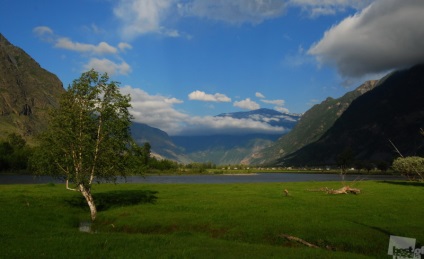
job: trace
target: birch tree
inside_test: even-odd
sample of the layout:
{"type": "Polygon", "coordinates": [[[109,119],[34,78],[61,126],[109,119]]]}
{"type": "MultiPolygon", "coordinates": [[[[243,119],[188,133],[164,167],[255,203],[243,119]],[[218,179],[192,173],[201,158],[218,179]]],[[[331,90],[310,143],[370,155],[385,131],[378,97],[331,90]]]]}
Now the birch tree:
{"type": "Polygon", "coordinates": [[[80,192],[86,200],[91,212],[91,219],[95,220],[97,213],[91,190],[93,182],[115,182],[118,176],[125,176],[131,167],[130,163],[135,161],[132,155],[132,149],[135,145],[131,138],[130,131],[131,116],[128,110],[130,106],[130,97],[119,93],[119,83],[110,81],[106,73],[102,75],[92,69],[82,74],[79,79],[74,80],[60,100],[60,107],[53,111],[48,130],[41,136],[40,145],[34,155],[33,165],[36,172],[61,177],[66,180],[66,189],[80,192]]]}

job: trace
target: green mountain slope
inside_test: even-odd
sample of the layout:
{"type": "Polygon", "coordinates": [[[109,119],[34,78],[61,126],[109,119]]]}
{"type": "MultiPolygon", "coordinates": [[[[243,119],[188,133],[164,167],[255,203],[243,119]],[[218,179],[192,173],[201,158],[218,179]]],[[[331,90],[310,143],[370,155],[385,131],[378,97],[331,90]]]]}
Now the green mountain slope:
{"type": "Polygon", "coordinates": [[[59,96],[65,91],[58,77],[44,69],[33,59],[21,49],[13,45],[0,33],[0,139],[11,133],[16,133],[29,139],[36,134],[40,132],[46,127],[48,119],[48,109],[57,106],[59,96]]]}
{"type": "Polygon", "coordinates": [[[418,65],[409,69],[391,73],[380,81],[377,87],[357,98],[327,132],[317,141],[303,148],[292,154],[278,160],[277,163],[288,165],[315,165],[334,164],[338,155],[347,149],[351,150],[355,160],[381,160],[390,162],[398,155],[388,140],[392,141],[404,156],[413,155],[424,155],[424,140],[419,133],[424,126],[424,65],[418,65]]]}
{"type": "Polygon", "coordinates": [[[335,99],[330,97],[321,103],[314,106],[305,113],[295,127],[288,133],[279,138],[273,145],[256,153],[249,159],[251,164],[273,164],[277,159],[294,152],[307,145],[319,139],[334,123],[356,98],[374,88],[377,84],[377,80],[372,80],[364,83],[353,91],[347,93],[342,97],[335,99]]]}
{"type": "Polygon", "coordinates": [[[175,144],[183,148],[184,151],[190,159],[196,162],[211,162],[219,165],[236,164],[250,164],[248,158],[251,156],[252,152],[257,152],[262,149],[270,146],[280,135],[266,134],[247,134],[245,135],[221,135],[199,136],[171,136],[172,139],[175,144]]]}
{"type": "Polygon", "coordinates": [[[133,137],[137,144],[141,145],[147,142],[151,145],[151,150],[153,155],[160,159],[164,158],[184,163],[192,162],[189,158],[185,156],[181,149],[175,145],[167,133],[159,129],[155,128],[143,123],[139,123],[133,122],[131,128],[131,133],[133,137]]]}

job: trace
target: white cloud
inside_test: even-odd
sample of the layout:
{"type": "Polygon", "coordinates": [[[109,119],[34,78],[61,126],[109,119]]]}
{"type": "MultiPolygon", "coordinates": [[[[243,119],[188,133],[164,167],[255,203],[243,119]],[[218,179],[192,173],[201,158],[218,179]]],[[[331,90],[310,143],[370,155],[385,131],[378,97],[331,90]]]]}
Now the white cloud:
{"type": "Polygon", "coordinates": [[[119,50],[122,52],[124,52],[128,49],[132,49],[132,46],[129,44],[124,42],[120,42],[118,45],[119,50]]]}
{"type": "Polygon", "coordinates": [[[337,13],[343,12],[348,9],[352,9],[359,10],[371,4],[375,0],[359,0],[361,1],[355,0],[290,0],[287,5],[300,7],[301,9],[307,13],[312,17],[316,17],[326,15],[334,15],[337,13]]]}
{"type": "MultiPolygon", "coordinates": [[[[162,23],[166,18],[176,0],[119,0],[116,5],[113,11],[115,16],[122,21],[122,33],[125,38],[133,38],[139,35],[150,33],[159,33],[168,34],[170,30],[163,27],[162,23]]],[[[175,37],[177,35],[177,31],[171,30],[171,35],[175,37]]]]}
{"type": "Polygon", "coordinates": [[[105,58],[101,59],[95,58],[91,58],[88,63],[84,65],[84,69],[87,70],[94,69],[99,72],[105,72],[109,74],[109,75],[113,75],[117,74],[126,75],[131,72],[131,67],[124,61],[123,61],[119,64],[116,63],[110,60],[105,58]]]}
{"type": "Polygon", "coordinates": [[[273,104],[277,106],[283,106],[285,102],[286,101],[281,99],[277,100],[270,100],[262,99],[261,101],[268,104],[273,104]]]}
{"type": "MultiPolygon", "coordinates": [[[[123,61],[119,56],[119,52],[123,52],[133,47],[129,44],[124,42],[120,42],[117,48],[105,42],[101,42],[97,45],[77,42],[75,42],[68,38],[59,36],[54,33],[52,29],[46,26],[38,26],[33,29],[33,31],[40,39],[51,43],[54,47],[67,50],[74,51],[81,54],[86,53],[97,56],[110,55],[112,54],[114,57],[122,60],[120,63],[117,63],[109,59],[103,58],[90,58],[90,60],[84,62],[83,69],[86,70],[94,69],[100,72],[106,72],[111,75],[117,74],[126,75],[130,73],[132,69],[129,64],[123,61]]],[[[86,55],[81,55],[82,57],[86,57],[86,55]]],[[[94,24],[94,28],[97,28],[94,24]]]]}
{"type": "Polygon", "coordinates": [[[210,94],[208,94],[202,91],[196,90],[189,94],[188,96],[190,100],[206,101],[209,102],[231,102],[231,99],[225,95],[220,93],[210,94]]]}
{"type": "Polygon", "coordinates": [[[47,35],[51,35],[53,34],[53,30],[50,28],[46,26],[38,26],[33,29],[33,31],[37,36],[41,37],[47,34],[47,35]]]}
{"type": "Polygon", "coordinates": [[[275,18],[283,14],[286,6],[284,1],[278,0],[234,0],[230,1],[226,0],[193,0],[179,3],[178,6],[179,13],[183,16],[194,16],[208,19],[221,21],[232,24],[241,24],[245,23],[256,24],[260,23],[267,19],[275,18]]]}
{"type": "Polygon", "coordinates": [[[422,40],[424,37],[424,1],[418,0],[378,0],[358,13],[345,19],[341,22],[333,27],[324,34],[323,38],[309,49],[308,53],[315,56],[319,63],[332,65],[336,66],[339,72],[346,77],[359,77],[368,74],[383,72],[388,70],[410,66],[424,61],[424,49],[422,46],[422,40]]]}
{"type": "Polygon", "coordinates": [[[55,35],[53,31],[50,27],[44,26],[38,26],[33,28],[33,32],[36,36],[37,37],[43,41],[50,43],[53,43],[55,40],[55,35]]]}
{"type": "Polygon", "coordinates": [[[54,33],[50,27],[44,26],[38,26],[33,29],[33,31],[40,39],[45,40],[49,42],[54,44],[54,47],[73,51],[81,53],[88,53],[93,55],[97,55],[116,54],[120,51],[123,52],[128,49],[132,49],[132,46],[129,44],[124,42],[120,42],[117,47],[115,47],[106,42],[101,42],[96,45],[92,44],[76,42],[67,37],[62,37],[54,33]]]}
{"type": "Polygon", "coordinates": [[[136,122],[141,122],[160,129],[170,134],[175,132],[179,132],[184,124],[189,118],[189,116],[176,110],[172,105],[181,103],[184,101],[160,95],[151,95],[140,89],[129,86],[121,87],[121,92],[124,94],[129,94],[131,97],[131,103],[132,107],[130,111],[136,122]]]}
{"type": "Polygon", "coordinates": [[[253,101],[249,98],[244,99],[246,100],[238,101],[234,102],[233,106],[238,107],[243,109],[252,110],[259,109],[260,107],[260,105],[253,101]]]}
{"type": "Polygon", "coordinates": [[[118,49],[114,47],[105,42],[101,42],[97,45],[83,43],[75,42],[71,41],[69,38],[63,37],[58,39],[57,40],[54,46],[58,48],[61,48],[78,52],[86,52],[98,54],[116,54],[118,49]]]}
{"type": "Polygon", "coordinates": [[[282,127],[276,127],[272,126],[265,122],[257,121],[252,120],[254,119],[239,119],[228,117],[218,117],[206,116],[204,117],[195,117],[189,118],[188,125],[179,132],[177,132],[177,135],[201,135],[224,134],[236,134],[259,133],[270,133],[279,134],[283,133],[287,130],[282,127]]]}
{"type": "Polygon", "coordinates": [[[116,18],[121,21],[122,25],[121,31],[124,38],[132,39],[140,35],[151,33],[156,33],[171,37],[179,37],[183,35],[190,37],[168,26],[170,20],[175,21],[183,17],[195,17],[221,21],[232,24],[241,24],[245,23],[256,24],[263,22],[265,20],[280,16],[284,13],[286,5],[284,1],[278,0],[233,0],[231,1],[223,0],[129,0],[118,0],[115,5],[113,12],[116,18]]]}
{"type": "Polygon", "coordinates": [[[91,25],[85,25],[82,27],[86,33],[93,34],[99,34],[97,35],[105,34],[106,31],[103,29],[99,28],[96,24],[92,23],[91,25]]]}
{"type": "Polygon", "coordinates": [[[314,58],[307,53],[303,47],[304,46],[299,45],[296,53],[287,53],[282,61],[283,65],[290,67],[299,67],[306,64],[314,64],[314,58]]]}
{"type": "Polygon", "coordinates": [[[275,109],[275,110],[280,112],[283,113],[289,113],[289,110],[287,108],[279,106],[277,106],[273,108],[275,109]]]}
{"type": "Polygon", "coordinates": [[[255,95],[256,97],[261,98],[265,98],[265,97],[262,93],[258,92],[256,92],[255,95]]]}
{"type": "Polygon", "coordinates": [[[289,110],[287,108],[283,107],[285,104],[285,100],[281,99],[272,100],[262,99],[261,98],[261,102],[268,104],[272,104],[275,105],[273,109],[280,112],[285,113],[289,113],[289,110]]]}

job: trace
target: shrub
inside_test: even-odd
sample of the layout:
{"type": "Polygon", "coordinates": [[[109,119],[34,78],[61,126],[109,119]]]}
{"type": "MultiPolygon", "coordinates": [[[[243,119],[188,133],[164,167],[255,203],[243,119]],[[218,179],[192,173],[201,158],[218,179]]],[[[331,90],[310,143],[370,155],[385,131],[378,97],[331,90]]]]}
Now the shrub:
{"type": "Polygon", "coordinates": [[[418,180],[423,181],[424,179],[424,158],[415,156],[410,156],[412,157],[402,157],[398,158],[393,162],[392,167],[394,170],[406,176],[411,180],[418,180]]]}

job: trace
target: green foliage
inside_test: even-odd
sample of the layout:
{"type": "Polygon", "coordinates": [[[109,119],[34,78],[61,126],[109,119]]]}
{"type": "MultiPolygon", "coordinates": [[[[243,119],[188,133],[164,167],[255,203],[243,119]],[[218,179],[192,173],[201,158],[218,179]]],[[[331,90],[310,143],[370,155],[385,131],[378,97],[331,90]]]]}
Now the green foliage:
{"type": "Polygon", "coordinates": [[[28,162],[30,155],[31,157],[32,149],[26,145],[26,141],[19,135],[13,133],[8,135],[7,140],[0,142],[0,171],[15,171],[26,170],[28,167],[28,162]]]}
{"type": "Polygon", "coordinates": [[[390,167],[389,163],[388,163],[385,161],[378,161],[377,165],[377,169],[378,169],[383,172],[386,172],[389,168],[390,167]]]}
{"type": "Polygon", "coordinates": [[[159,160],[153,157],[152,156],[149,160],[149,169],[157,170],[162,171],[172,171],[173,173],[179,168],[179,164],[177,162],[165,159],[159,160]]]}
{"type": "Polygon", "coordinates": [[[82,193],[91,209],[92,219],[94,220],[97,212],[91,194],[91,186],[94,181],[116,181],[117,176],[124,176],[135,171],[136,167],[140,166],[140,149],[135,145],[130,133],[131,116],[128,110],[130,106],[130,97],[120,94],[118,82],[110,81],[107,74],[99,75],[94,69],[82,74],[80,78],[73,81],[67,92],[62,95],[59,108],[52,111],[49,128],[41,135],[40,144],[31,160],[35,172],[39,174],[47,174],[63,178],[70,182],[75,184],[76,189],[82,193]]]}
{"type": "Polygon", "coordinates": [[[346,172],[351,165],[352,165],[354,156],[352,150],[349,148],[347,148],[341,153],[337,156],[336,161],[337,164],[340,168],[343,174],[346,173],[346,172]]]}
{"type": "Polygon", "coordinates": [[[100,75],[92,70],[83,74],[80,78],[75,80],[62,97],[60,103],[60,107],[52,112],[52,118],[48,129],[41,137],[41,143],[33,159],[34,168],[38,173],[64,177],[78,185],[90,186],[94,176],[98,180],[114,181],[117,175],[123,175],[127,173],[133,144],[129,129],[131,116],[128,112],[130,97],[119,94],[118,82],[110,82],[107,74],[100,75]]]}
{"type": "Polygon", "coordinates": [[[148,165],[149,163],[150,158],[151,154],[151,146],[149,142],[145,142],[147,143],[144,143],[141,149],[141,154],[142,160],[145,165],[148,165]]]}
{"type": "Polygon", "coordinates": [[[408,177],[409,179],[414,180],[418,180],[423,181],[424,179],[424,158],[415,156],[410,156],[412,157],[400,157],[395,160],[392,165],[392,168],[399,173],[408,177]]]}

